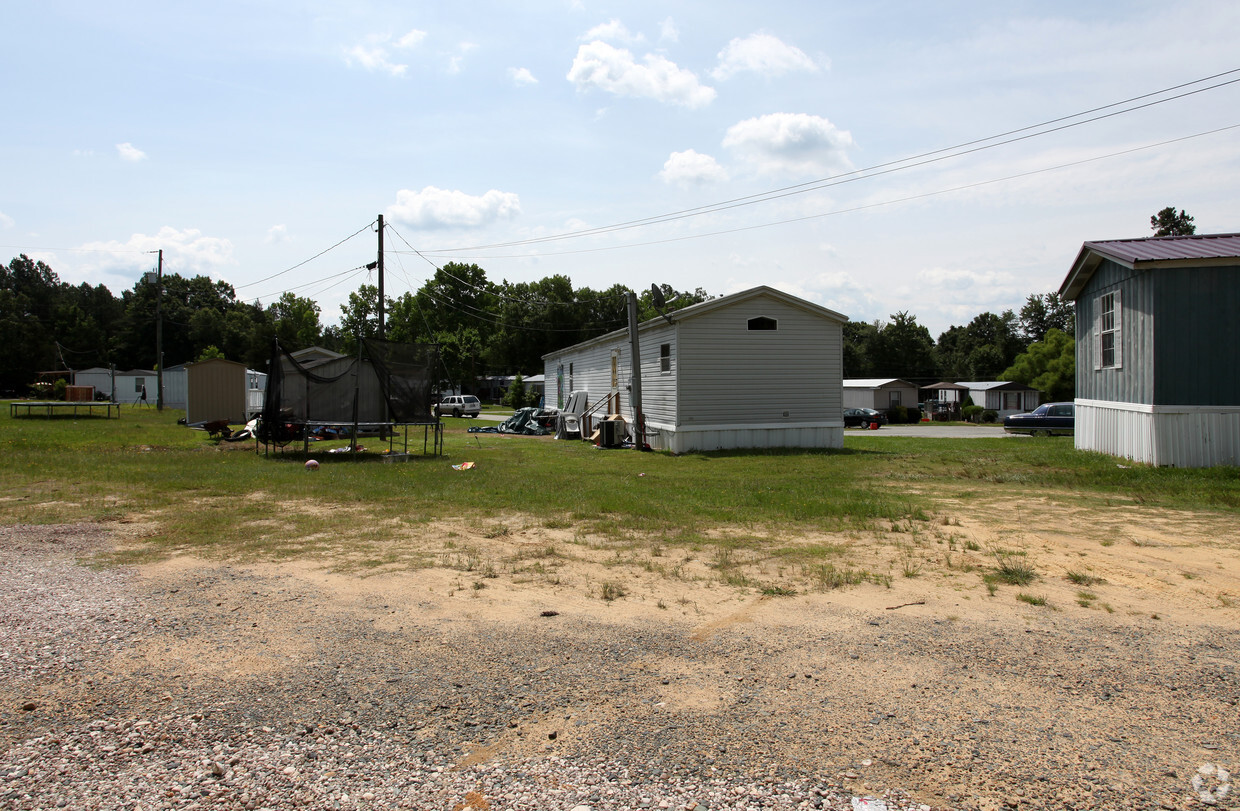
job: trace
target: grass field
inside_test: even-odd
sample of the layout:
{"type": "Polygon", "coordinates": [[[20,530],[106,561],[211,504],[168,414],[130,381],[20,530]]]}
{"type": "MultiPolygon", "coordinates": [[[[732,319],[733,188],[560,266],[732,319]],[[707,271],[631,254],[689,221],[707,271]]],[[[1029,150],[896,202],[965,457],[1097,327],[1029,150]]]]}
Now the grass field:
{"type": "MultiPolygon", "coordinates": [[[[445,457],[413,455],[406,463],[386,464],[376,452],[387,446],[375,438],[364,442],[370,450],[353,458],[324,452],[343,443],[315,443],[310,454],[322,462],[318,472],[306,471],[300,444],[265,457],[251,443],[222,443],[175,423],[179,410],[130,409],[119,419],[33,419],[0,417],[0,523],[112,522],[149,527],[129,553],[143,559],[187,550],[203,556],[272,558],[338,554],[344,545],[364,565],[441,563],[452,548],[469,549],[466,539],[500,538],[529,526],[621,554],[643,548],[648,563],[666,547],[694,549],[725,577],[735,564],[760,558],[804,569],[838,560],[840,541],[870,533],[902,533],[890,546],[884,576],[917,577],[924,562],[913,553],[920,542],[956,547],[950,528],[969,504],[1003,496],[1047,498],[1076,506],[1134,505],[1218,514],[1240,512],[1240,471],[1234,468],[1195,470],[1155,469],[1073,449],[1071,440],[986,439],[846,438],[844,449],[831,451],[745,451],[682,455],[596,449],[588,443],[465,433],[466,421],[446,419],[445,457]],[[391,538],[429,537],[437,541],[392,550],[391,538]],[[476,463],[471,471],[451,468],[464,460],[476,463]]],[[[865,578],[869,569],[818,569],[820,577],[865,578]]]]}

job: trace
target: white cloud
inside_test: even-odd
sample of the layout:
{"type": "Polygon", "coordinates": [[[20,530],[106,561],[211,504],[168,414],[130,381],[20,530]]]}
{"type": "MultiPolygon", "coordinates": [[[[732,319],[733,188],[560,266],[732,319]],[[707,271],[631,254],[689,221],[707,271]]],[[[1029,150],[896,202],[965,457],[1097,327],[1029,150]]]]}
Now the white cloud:
{"type": "MultiPolygon", "coordinates": [[[[230,240],[204,236],[200,230],[191,228],[180,230],[164,225],[156,235],[134,234],[125,242],[111,241],[85,243],[80,250],[112,253],[114,257],[88,266],[86,270],[105,273],[121,266],[135,265],[134,253],[151,253],[162,249],[164,253],[164,271],[190,275],[206,275],[217,274],[221,268],[235,264],[232,254],[233,247],[230,240]]],[[[139,264],[145,266],[149,262],[143,258],[139,264]]]]}
{"type": "Polygon", "coordinates": [[[514,84],[521,86],[537,84],[539,80],[526,68],[509,68],[508,72],[514,84]]]}
{"type": "Polygon", "coordinates": [[[668,42],[679,42],[679,31],[673,19],[669,17],[662,21],[660,25],[660,40],[668,42]]]}
{"type": "Polygon", "coordinates": [[[128,142],[116,144],[116,148],[121,159],[130,162],[139,162],[143,160],[147,157],[146,153],[138,149],[128,142]]]}
{"type": "MultiPolygon", "coordinates": [[[[356,65],[372,72],[382,72],[394,77],[404,76],[408,69],[407,65],[392,61],[389,53],[390,35],[372,35],[365,44],[356,45],[345,51],[345,62],[351,67],[356,65]]],[[[410,47],[404,42],[418,32],[412,31],[397,42],[397,47],[410,47]]],[[[420,37],[414,39],[420,42],[420,37]]],[[[414,40],[410,44],[417,44],[414,40]]]]}
{"type": "Polygon", "coordinates": [[[821,174],[852,168],[845,151],[855,145],[851,134],[838,128],[825,118],[806,114],[777,113],[741,121],[729,129],[722,144],[761,171],[791,174],[821,174]]]}
{"type": "Polygon", "coordinates": [[[14,227],[15,221],[9,216],[3,212],[0,212],[0,228],[8,229],[14,227]]]}
{"type": "Polygon", "coordinates": [[[819,66],[801,50],[769,34],[755,33],[743,39],[735,38],[718,54],[719,64],[710,74],[717,80],[724,80],[742,72],[754,72],[769,77],[781,75],[793,71],[818,72],[819,66]]]}
{"type": "Polygon", "coordinates": [[[447,72],[452,75],[460,73],[465,56],[479,47],[476,43],[466,42],[462,42],[458,47],[458,53],[450,58],[447,72]]]}
{"type": "Polygon", "coordinates": [[[397,40],[397,47],[408,49],[417,46],[424,40],[427,35],[425,31],[413,29],[397,40]]]}
{"type": "Polygon", "coordinates": [[[93,149],[74,149],[72,153],[74,157],[92,157],[96,154],[93,149]]]}
{"type": "Polygon", "coordinates": [[[615,18],[606,23],[595,26],[580,37],[581,41],[590,41],[601,40],[633,44],[638,44],[644,42],[644,37],[640,34],[632,34],[623,23],[615,18]]]}
{"type": "Polygon", "coordinates": [[[280,243],[289,242],[289,238],[286,225],[282,224],[278,224],[269,228],[265,240],[266,243],[280,243]]]}
{"type": "Polygon", "coordinates": [[[629,50],[617,48],[597,40],[580,46],[567,77],[581,91],[594,87],[621,96],[654,99],[663,103],[695,108],[706,106],[714,100],[717,91],[701,84],[695,74],[658,55],[649,54],[644,57],[643,64],[638,64],[629,50]]]}
{"type": "Polygon", "coordinates": [[[701,185],[727,180],[728,176],[726,170],[711,156],[702,154],[690,149],[682,152],[672,152],[658,176],[666,183],[684,186],[701,185]]]}
{"type": "Polygon", "coordinates": [[[420,191],[398,190],[396,203],[388,208],[386,213],[389,218],[414,226],[424,228],[477,227],[487,225],[499,219],[512,219],[521,212],[518,194],[491,190],[480,196],[472,196],[458,190],[446,190],[428,186],[420,191]]]}

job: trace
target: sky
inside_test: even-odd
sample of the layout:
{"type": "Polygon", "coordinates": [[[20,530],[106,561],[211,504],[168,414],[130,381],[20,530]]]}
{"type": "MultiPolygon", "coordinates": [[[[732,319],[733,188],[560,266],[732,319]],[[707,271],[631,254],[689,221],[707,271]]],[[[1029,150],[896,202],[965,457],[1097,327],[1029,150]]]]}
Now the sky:
{"type": "Polygon", "coordinates": [[[446,261],[477,263],[492,281],[531,282],[557,273],[596,291],[619,283],[639,291],[655,283],[722,296],[764,283],[865,322],[911,312],[934,336],[985,311],[1018,310],[1029,295],[1057,290],[1084,241],[1150,236],[1149,216],[1169,205],[1189,211],[1201,233],[1240,232],[1240,127],[1240,94],[1240,4],[1221,0],[1078,2],[680,2],[532,0],[525,2],[50,2],[5,5],[0,91],[6,122],[0,142],[0,262],[22,253],[49,263],[63,281],[130,290],[164,250],[164,271],[228,281],[242,300],[270,303],[289,290],[318,302],[324,324],[336,323],[350,291],[375,282],[376,218],[385,216],[386,295],[416,290],[446,261]]]}

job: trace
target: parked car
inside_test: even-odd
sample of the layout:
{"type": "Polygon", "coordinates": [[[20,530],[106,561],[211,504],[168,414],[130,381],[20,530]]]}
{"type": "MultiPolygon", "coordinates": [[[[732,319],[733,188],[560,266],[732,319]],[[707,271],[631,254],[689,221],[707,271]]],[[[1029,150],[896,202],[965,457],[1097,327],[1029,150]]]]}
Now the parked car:
{"type": "Polygon", "coordinates": [[[1074,435],[1074,403],[1068,402],[1043,404],[1030,413],[1012,415],[1004,418],[1003,424],[1005,432],[1029,434],[1033,436],[1074,435]]]}
{"type": "Polygon", "coordinates": [[[454,395],[443,398],[436,406],[434,410],[437,417],[449,414],[454,417],[460,417],[464,416],[474,418],[480,415],[481,405],[479,399],[472,395],[454,395]]]}
{"type": "Polygon", "coordinates": [[[843,411],[845,427],[860,427],[868,430],[872,425],[883,425],[888,423],[887,417],[877,410],[866,408],[850,408],[843,411]]]}

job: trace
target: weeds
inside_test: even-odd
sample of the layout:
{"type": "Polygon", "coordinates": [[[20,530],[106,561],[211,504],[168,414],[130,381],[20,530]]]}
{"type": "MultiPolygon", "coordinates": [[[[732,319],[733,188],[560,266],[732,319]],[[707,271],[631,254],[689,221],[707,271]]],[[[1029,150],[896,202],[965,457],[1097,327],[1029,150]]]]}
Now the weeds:
{"type": "Polygon", "coordinates": [[[1016,595],[1016,599],[1027,604],[1035,606],[1047,606],[1048,602],[1046,596],[1035,596],[1021,592],[1016,595]]]}
{"type": "Polygon", "coordinates": [[[1037,574],[1033,567],[1022,559],[1024,553],[1000,549],[996,549],[992,551],[996,562],[994,575],[999,581],[1010,585],[1023,586],[1031,583],[1036,579],[1037,574]]]}
{"type": "Polygon", "coordinates": [[[626,596],[627,592],[622,585],[611,581],[605,581],[600,588],[600,597],[605,601],[612,601],[626,596]]]}
{"type": "Polygon", "coordinates": [[[1075,585],[1088,586],[1092,586],[1105,582],[1100,578],[1079,570],[1068,570],[1066,573],[1066,578],[1075,585]]]}

